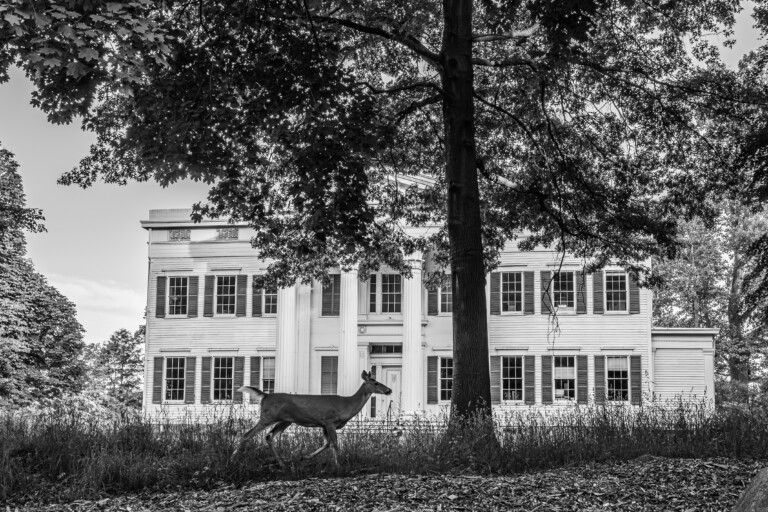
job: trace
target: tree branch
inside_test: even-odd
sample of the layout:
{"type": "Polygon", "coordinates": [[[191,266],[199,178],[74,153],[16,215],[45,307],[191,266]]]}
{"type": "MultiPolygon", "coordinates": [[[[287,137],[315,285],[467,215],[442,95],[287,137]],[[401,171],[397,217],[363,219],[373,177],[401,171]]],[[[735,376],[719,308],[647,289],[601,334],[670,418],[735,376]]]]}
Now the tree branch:
{"type": "Polygon", "coordinates": [[[412,113],[428,105],[438,103],[443,100],[443,96],[441,94],[437,94],[430,97],[417,101],[412,102],[409,106],[402,111],[397,114],[396,118],[395,123],[398,124],[406,117],[412,113]]]}
{"type": "Polygon", "coordinates": [[[420,82],[415,82],[385,89],[379,89],[367,82],[358,82],[358,85],[364,85],[370,89],[374,94],[388,94],[415,89],[421,87],[426,87],[434,89],[441,95],[445,97],[449,97],[449,93],[434,83],[429,81],[418,81],[420,82]]]}
{"type": "Polygon", "coordinates": [[[509,57],[502,60],[496,61],[478,57],[472,57],[472,63],[476,65],[496,68],[500,68],[518,66],[527,66],[534,71],[538,71],[534,61],[521,57],[509,57]]]}
{"type": "Polygon", "coordinates": [[[525,39],[533,35],[539,29],[540,25],[537,23],[523,30],[516,30],[494,34],[473,34],[471,38],[473,42],[492,42],[500,40],[521,39],[525,39]]]}

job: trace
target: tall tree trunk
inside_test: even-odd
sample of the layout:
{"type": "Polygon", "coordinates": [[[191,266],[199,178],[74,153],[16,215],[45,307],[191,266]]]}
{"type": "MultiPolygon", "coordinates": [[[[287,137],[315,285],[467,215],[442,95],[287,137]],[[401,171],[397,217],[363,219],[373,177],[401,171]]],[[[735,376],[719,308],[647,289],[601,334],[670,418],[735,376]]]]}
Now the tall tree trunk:
{"type": "Polygon", "coordinates": [[[472,0],[443,0],[444,30],[441,55],[443,62],[442,85],[447,94],[443,107],[446,160],[448,227],[454,303],[453,316],[454,367],[453,382],[453,412],[461,417],[478,412],[491,412],[487,321],[479,192],[476,159],[473,96],[472,44],[471,40],[472,18],[472,0]]]}
{"type": "Polygon", "coordinates": [[[748,384],[749,377],[750,350],[747,342],[744,338],[743,318],[740,306],[742,302],[742,290],[744,261],[738,251],[734,251],[733,264],[731,275],[731,287],[728,302],[727,312],[728,316],[728,334],[730,338],[732,353],[728,356],[729,370],[732,381],[744,385],[748,384]]]}

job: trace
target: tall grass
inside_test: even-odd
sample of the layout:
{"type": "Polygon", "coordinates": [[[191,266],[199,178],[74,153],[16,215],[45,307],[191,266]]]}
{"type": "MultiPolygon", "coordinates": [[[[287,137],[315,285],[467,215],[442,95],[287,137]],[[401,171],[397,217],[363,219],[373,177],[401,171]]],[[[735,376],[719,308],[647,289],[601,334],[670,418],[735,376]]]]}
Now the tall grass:
{"type": "Polygon", "coordinates": [[[290,466],[281,470],[263,439],[258,437],[237,460],[229,460],[237,437],[256,422],[245,409],[222,409],[203,421],[165,417],[145,418],[138,415],[117,415],[108,418],[65,405],[34,412],[0,412],[0,499],[5,500],[45,488],[68,499],[93,497],[108,492],[125,492],[149,488],[182,487],[200,488],[218,482],[234,482],[278,478],[301,478],[320,474],[349,475],[364,472],[395,472],[418,473],[469,470],[484,473],[503,473],[555,467],[565,464],[631,459],[643,454],[671,457],[711,457],[768,458],[768,406],[761,404],[713,409],[706,402],[682,401],[660,405],[652,403],[643,407],[599,406],[561,407],[545,414],[532,409],[513,410],[496,417],[493,426],[484,418],[470,418],[449,432],[446,416],[412,418],[396,429],[390,425],[351,422],[340,434],[340,467],[335,467],[327,453],[306,462],[300,458],[322,444],[320,430],[291,427],[276,444],[290,466]]]}

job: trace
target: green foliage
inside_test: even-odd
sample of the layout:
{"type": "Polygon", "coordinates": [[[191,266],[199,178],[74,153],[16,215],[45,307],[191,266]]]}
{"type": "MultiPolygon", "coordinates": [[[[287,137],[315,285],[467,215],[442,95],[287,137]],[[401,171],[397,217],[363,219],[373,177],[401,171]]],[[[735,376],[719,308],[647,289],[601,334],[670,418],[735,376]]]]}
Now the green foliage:
{"type": "Polygon", "coordinates": [[[143,348],[145,339],[145,326],[142,325],[134,334],[125,329],[120,329],[114,332],[107,341],[97,344],[87,346],[85,358],[89,366],[89,391],[97,395],[104,395],[114,400],[119,404],[140,409],[142,401],[142,388],[144,365],[143,348]]]}
{"type": "Polygon", "coordinates": [[[75,306],[35,271],[31,262],[24,258],[26,245],[23,229],[40,230],[38,222],[42,217],[39,211],[25,208],[21,179],[16,170],[17,166],[9,152],[0,147],[0,224],[3,228],[0,232],[0,403],[26,403],[44,397],[58,396],[67,391],[80,389],[83,385],[84,366],[81,357],[83,346],[81,325],[77,322],[75,306]]]}

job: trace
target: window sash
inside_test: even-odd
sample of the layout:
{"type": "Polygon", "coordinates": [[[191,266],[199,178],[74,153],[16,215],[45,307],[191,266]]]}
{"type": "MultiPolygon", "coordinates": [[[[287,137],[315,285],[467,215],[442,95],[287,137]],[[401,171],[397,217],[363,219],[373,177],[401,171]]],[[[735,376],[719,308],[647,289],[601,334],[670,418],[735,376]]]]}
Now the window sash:
{"type": "Polygon", "coordinates": [[[440,360],[440,376],[439,380],[440,388],[440,401],[450,401],[452,396],[453,365],[453,358],[441,357],[440,360]]]}
{"type": "Polygon", "coordinates": [[[401,313],[402,291],[402,282],[400,274],[381,274],[381,313],[401,313]]]}
{"type": "Polygon", "coordinates": [[[168,316],[187,316],[188,296],[188,277],[170,277],[168,280],[168,316]]]}
{"type": "Polygon", "coordinates": [[[501,361],[502,389],[502,399],[505,401],[522,401],[524,388],[523,377],[523,356],[504,356],[501,361]]]}
{"type": "Polygon", "coordinates": [[[278,294],[276,288],[271,290],[263,290],[263,314],[277,314],[278,294]]]}
{"type": "Polygon", "coordinates": [[[266,393],[274,393],[275,385],[275,357],[262,357],[262,369],[261,373],[262,379],[262,391],[266,393]]]}
{"type": "Polygon", "coordinates": [[[502,312],[519,312],[523,311],[523,285],[522,272],[502,272],[500,277],[501,281],[501,308],[502,312]]]}
{"type": "Polygon", "coordinates": [[[165,379],[165,392],[164,396],[166,401],[183,401],[185,397],[185,368],[186,357],[170,357],[165,360],[166,364],[165,379]]]}
{"type": "Polygon", "coordinates": [[[230,357],[213,357],[213,370],[212,375],[213,383],[212,387],[213,395],[213,400],[232,400],[233,396],[234,378],[234,358],[230,357]]]}
{"type": "Polygon", "coordinates": [[[606,311],[627,311],[628,304],[627,297],[627,277],[625,273],[621,272],[605,272],[605,307],[606,311]]]}
{"type": "Polygon", "coordinates": [[[445,286],[440,287],[440,313],[452,313],[452,286],[451,282],[447,282],[445,286]]]}
{"type": "Polygon", "coordinates": [[[554,356],[553,378],[554,382],[554,395],[556,400],[561,400],[574,401],[576,398],[576,372],[575,357],[571,356],[554,356]]]}
{"type": "Polygon", "coordinates": [[[554,274],[552,280],[552,306],[560,308],[574,308],[575,304],[575,287],[574,272],[560,272],[554,274]]]}
{"type": "Polygon", "coordinates": [[[217,276],[216,287],[216,313],[224,315],[234,315],[236,311],[236,299],[237,295],[236,290],[236,276],[217,276]]]}
{"type": "Polygon", "coordinates": [[[628,357],[624,356],[610,356],[606,358],[606,399],[610,401],[629,401],[629,364],[628,357]]]}

